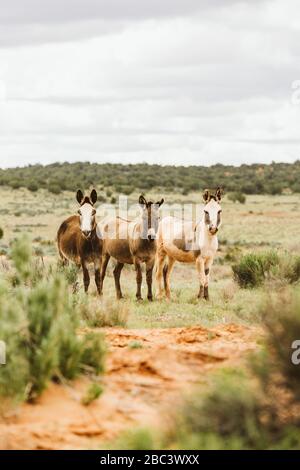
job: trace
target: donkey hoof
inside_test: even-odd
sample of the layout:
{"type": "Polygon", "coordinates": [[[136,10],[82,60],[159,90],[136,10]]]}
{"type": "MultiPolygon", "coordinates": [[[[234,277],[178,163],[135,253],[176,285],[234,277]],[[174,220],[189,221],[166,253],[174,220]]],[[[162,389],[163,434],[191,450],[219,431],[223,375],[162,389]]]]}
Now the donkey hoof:
{"type": "Polygon", "coordinates": [[[136,296],[136,300],[139,302],[144,300],[143,299],[141,296],[136,296]]]}
{"type": "Polygon", "coordinates": [[[153,299],[153,296],[149,296],[147,297],[149,302],[150,300],[152,303],[153,299]]]}

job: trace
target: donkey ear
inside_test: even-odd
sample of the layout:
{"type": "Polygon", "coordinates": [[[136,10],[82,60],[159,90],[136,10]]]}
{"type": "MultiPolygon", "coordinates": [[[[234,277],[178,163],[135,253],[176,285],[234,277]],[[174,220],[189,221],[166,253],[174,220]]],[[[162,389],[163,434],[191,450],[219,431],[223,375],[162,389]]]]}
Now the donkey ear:
{"type": "Polygon", "coordinates": [[[222,196],[222,192],[220,187],[219,186],[216,190],[216,194],[215,195],[217,200],[220,201],[222,196]]]}
{"type": "Polygon", "coordinates": [[[210,194],[209,190],[207,189],[205,189],[203,193],[203,198],[204,202],[207,202],[209,200],[210,194]]]}
{"type": "Polygon", "coordinates": [[[91,192],[90,197],[90,199],[94,206],[95,202],[96,204],[97,198],[97,193],[95,189],[94,188],[91,192]]]}
{"type": "Polygon", "coordinates": [[[156,206],[157,204],[159,208],[164,202],[164,198],[163,197],[160,201],[156,202],[156,206]]]}
{"type": "Polygon", "coordinates": [[[76,194],[76,198],[78,203],[81,204],[82,200],[83,200],[84,196],[81,190],[78,190],[76,194]]]}
{"type": "Polygon", "coordinates": [[[147,204],[145,197],[142,195],[140,195],[139,199],[139,203],[142,207],[143,206],[147,204]]]}

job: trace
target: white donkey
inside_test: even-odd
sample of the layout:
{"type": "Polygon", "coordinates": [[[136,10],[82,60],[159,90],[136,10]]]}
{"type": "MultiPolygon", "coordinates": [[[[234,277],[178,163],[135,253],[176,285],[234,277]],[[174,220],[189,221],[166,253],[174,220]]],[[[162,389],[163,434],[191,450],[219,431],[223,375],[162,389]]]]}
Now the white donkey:
{"type": "Polygon", "coordinates": [[[220,205],[221,197],[221,189],[218,187],[215,193],[211,194],[209,190],[205,190],[203,194],[204,203],[202,219],[196,224],[191,221],[186,221],[171,216],[163,218],[159,225],[158,234],[157,268],[156,273],[156,278],[158,290],[158,298],[162,298],[163,293],[162,282],[163,277],[166,297],[170,299],[170,277],[175,261],[186,263],[195,263],[199,276],[200,285],[198,298],[202,298],[209,299],[208,287],[210,270],[216,253],[218,248],[217,232],[221,224],[221,214],[222,210],[220,205]]]}

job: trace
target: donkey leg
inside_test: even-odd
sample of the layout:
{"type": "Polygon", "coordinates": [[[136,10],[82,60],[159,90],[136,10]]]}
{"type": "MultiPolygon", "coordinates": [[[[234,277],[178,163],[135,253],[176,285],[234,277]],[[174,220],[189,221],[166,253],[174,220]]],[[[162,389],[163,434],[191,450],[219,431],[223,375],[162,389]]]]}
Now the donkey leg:
{"type": "Polygon", "coordinates": [[[204,272],[206,277],[206,280],[204,288],[204,298],[207,300],[209,300],[209,293],[208,289],[210,276],[210,270],[213,263],[213,259],[211,258],[209,258],[205,263],[205,268],[204,272]]]}
{"type": "Polygon", "coordinates": [[[136,279],[137,287],[136,296],[137,300],[142,300],[141,290],[142,280],[142,270],[140,261],[136,260],[135,259],[134,266],[135,264],[136,275],[136,279]]]}
{"type": "Polygon", "coordinates": [[[147,297],[149,301],[151,301],[153,300],[152,287],[152,277],[154,265],[154,260],[153,260],[146,262],[146,279],[147,283],[148,291],[147,297]]]}
{"type": "Polygon", "coordinates": [[[88,269],[85,262],[83,260],[82,263],[83,275],[84,289],[87,294],[90,282],[90,277],[88,269]]]}
{"type": "Polygon", "coordinates": [[[107,253],[102,256],[101,268],[100,277],[99,291],[99,295],[102,295],[103,289],[103,283],[105,278],[107,266],[110,259],[110,255],[107,253]]]}
{"type": "Polygon", "coordinates": [[[95,278],[95,282],[97,289],[98,294],[101,295],[101,257],[100,259],[96,259],[94,262],[95,278]]]}
{"type": "Polygon", "coordinates": [[[165,261],[166,256],[164,252],[160,252],[157,256],[157,260],[156,277],[156,281],[158,293],[157,296],[158,299],[162,299],[163,293],[163,287],[162,282],[163,276],[163,272],[165,261]]]}
{"type": "Polygon", "coordinates": [[[117,263],[113,271],[115,283],[116,293],[117,299],[122,299],[123,297],[120,284],[120,278],[121,272],[124,266],[124,263],[117,262],[117,263]]]}
{"type": "Polygon", "coordinates": [[[60,248],[58,249],[60,258],[61,264],[63,267],[68,266],[69,262],[67,258],[64,255],[60,249],[60,248]]]}
{"type": "Polygon", "coordinates": [[[196,266],[198,273],[200,284],[198,295],[198,299],[203,298],[207,299],[208,291],[205,272],[205,261],[202,257],[198,257],[196,261],[196,266]]]}
{"type": "Polygon", "coordinates": [[[165,265],[163,273],[164,275],[164,282],[166,297],[168,299],[170,299],[171,295],[170,286],[170,277],[174,266],[175,260],[174,258],[168,257],[168,262],[166,266],[165,265]]]}

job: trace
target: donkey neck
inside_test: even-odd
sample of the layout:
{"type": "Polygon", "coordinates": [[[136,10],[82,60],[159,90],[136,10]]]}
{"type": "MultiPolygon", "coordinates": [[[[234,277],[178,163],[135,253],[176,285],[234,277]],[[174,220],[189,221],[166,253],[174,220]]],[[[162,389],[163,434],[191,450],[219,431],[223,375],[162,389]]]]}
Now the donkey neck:
{"type": "Polygon", "coordinates": [[[156,240],[151,240],[153,241],[148,240],[147,235],[147,233],[145,233],[143,221],[140,217],[135,222],[133,230],[133,240],[132,240],[137,250],[141,250],[141,252],[149,252],[155,250],[156,250],[156,240]]]}
{"type": "Polygon", "coordinates": [[[216,234],[212,234],[210,233],[206,223],[205,222],[205,216],[203,216],[202,220],[199,222],[196,228],[196,231],[198,231],[198,239],[200,247],[206,247],[210,248],[217,249],[218,243],[218,237],[216,232],[216,234]]]}

